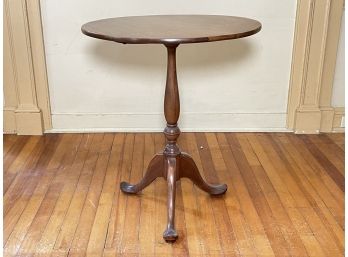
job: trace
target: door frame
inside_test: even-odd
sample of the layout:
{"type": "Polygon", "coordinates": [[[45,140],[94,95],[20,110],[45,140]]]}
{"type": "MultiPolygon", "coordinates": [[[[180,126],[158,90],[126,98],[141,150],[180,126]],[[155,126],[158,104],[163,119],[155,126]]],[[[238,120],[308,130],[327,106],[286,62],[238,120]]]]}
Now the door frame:
{"type": "Polygon", "coordinates": [[[287,117],[287,127],[297,133],[313,133],[339,131],[344,131],[344,128],[340,128],[340,121],[344,114],[344,108],[334,108],[331,102],[339,38],[340,34],[341,20],[344,8],[344,0],[297,0],[297,9],[290,80],[287,117]]]}
{"type": "Polygon", "coordinates": [[[42,27],[40,5],[40,0],[4,0],[4,104],[4,133],[14,133],[22,135],[41,135],[43,132],[52,128],[51,114],[44,45],[42,27]]]}

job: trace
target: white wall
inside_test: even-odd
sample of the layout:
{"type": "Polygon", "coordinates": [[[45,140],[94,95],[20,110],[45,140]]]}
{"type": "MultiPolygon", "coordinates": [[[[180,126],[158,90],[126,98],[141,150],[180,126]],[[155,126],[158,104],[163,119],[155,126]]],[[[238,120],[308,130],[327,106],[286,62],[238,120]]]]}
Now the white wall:
{"type": "Polygon", "coordinates": [[[345,105],[345,12],[343,12],[341,25],[341,29],[339,42],[337,56],[335,71],[333,89],[332,102],[332,106],[337,107],[344,107],[345,105]]]}
{"type": "Polygon", "coordinates": [[[163,110],[163,99],[166,70],[166,51],[162,45],[125,45],[89,38],[81,33],[80,26],[86,22],[102,18],[133,15],[164,14],[214,14],[244,16],[259,20],[263,25],[262,31],[254,36],[243,39],[200,44],[182,45],[178,48],[178,76],[181,98],[181,109],[180,126],[183,131],[194,130],[285,130],[287,101],[296,6],[296,0],[241,0],[191,1],[179,0],[172,2],[156,0],[136,0],[132,1],[106,0],[102,1],[82,0],[41,0],[43,23],[54,129],[62,131],[67,130],[162,130],[164,125],[163,110]]]}

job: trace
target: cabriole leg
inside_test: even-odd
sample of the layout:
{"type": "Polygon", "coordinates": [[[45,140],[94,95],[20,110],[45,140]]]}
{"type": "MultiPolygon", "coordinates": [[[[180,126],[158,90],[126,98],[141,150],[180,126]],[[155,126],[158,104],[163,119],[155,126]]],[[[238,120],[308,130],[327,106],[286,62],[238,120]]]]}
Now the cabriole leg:
{"type": "Polygon", "coordinates": [[[168,242],[172,242],[176,240],[178,236],[174,226],[175,218],[175,199],[176,195],[177,165],[177,161],[176,157],[168,157],[167,156],[166,161],[167,181],[168,189],[167,216],[167,227],[163,234],[163,238],[168,242]]]}

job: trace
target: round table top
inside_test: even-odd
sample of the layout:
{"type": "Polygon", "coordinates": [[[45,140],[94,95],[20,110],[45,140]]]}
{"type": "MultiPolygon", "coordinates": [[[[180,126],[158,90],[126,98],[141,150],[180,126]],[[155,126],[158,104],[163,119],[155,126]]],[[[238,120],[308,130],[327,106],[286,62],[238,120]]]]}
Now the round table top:
{"type": "Polygon", "coordinates": [[[136,16],[113,18],[98,20],[87,23],[82,26],[82,32],[87,35],[92,37],[121,43],[140,44],[152,43],[163,44],[195,43],[234,39],[246,37],[256,33],[261,30],[261,23],[255,20],[241,17],[214,15],[153,15],[149,16],[136,16]]]}

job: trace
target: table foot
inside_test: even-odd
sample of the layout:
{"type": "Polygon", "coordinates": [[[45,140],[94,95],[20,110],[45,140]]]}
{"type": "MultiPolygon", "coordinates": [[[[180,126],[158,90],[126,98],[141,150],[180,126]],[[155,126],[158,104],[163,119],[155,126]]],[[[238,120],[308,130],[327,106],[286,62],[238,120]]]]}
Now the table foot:
{"type": "Polygon", "coordinates": [[[142,190],[154,181],[156,178],[165,176],[164,169],[164,156],[161,152],[160,154],[156,154],[149,164],[146,172],[144,177],[143,178],[139,183],[134,185],[127,182],[121,182],[120,187],[121,190],[125,193],[129,193],[133,194],[137,193],[142,190]]]}
{"type": "Polygon", "coordinates": [[[163,237],[166,242],[175,242],[177,240],[178,236],[176,230],[173,228],[168,228],[164,231],[163,236],[163,237]]]}

